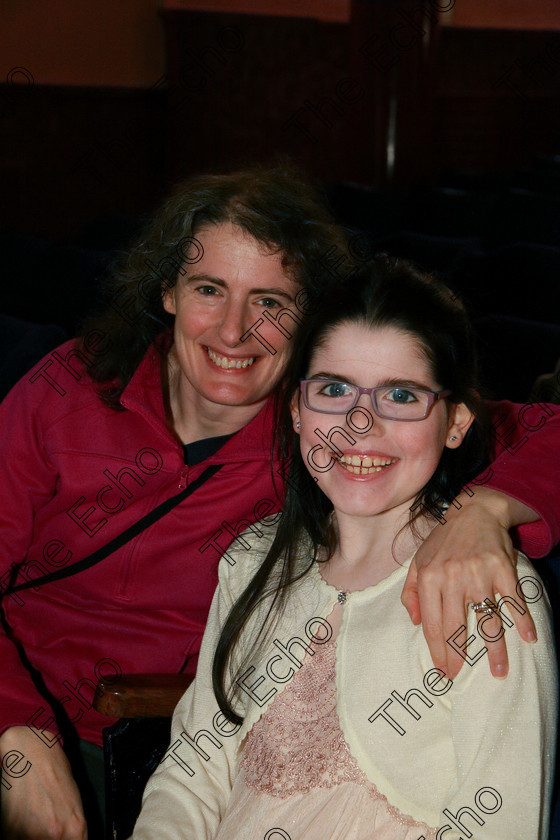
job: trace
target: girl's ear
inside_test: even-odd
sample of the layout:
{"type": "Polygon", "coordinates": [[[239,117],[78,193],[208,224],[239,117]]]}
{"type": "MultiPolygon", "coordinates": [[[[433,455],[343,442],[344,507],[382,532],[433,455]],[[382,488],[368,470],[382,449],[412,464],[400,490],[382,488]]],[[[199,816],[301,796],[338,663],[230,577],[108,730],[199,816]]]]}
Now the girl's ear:
{"type": "Polygon", "coordinates": [[[300,433],[300,425],[299,402],[299,389],[291,399],[290,404],[290,413],[291,413],[294,431],[298,434],[300,433]]]}
{"type": "Polygon", "coordinates": [[[170,314],[176,315],[176,302],[175,297],[176,285],[170,288],[162,286],[162,303],[165,310],[167,312],[170,314]]]}
{"type": "Polygon", "coordinates": [[[449,448],[456,448],[460,446],[464,438],[474,419],[474,415],[464,403],[457,403],[459,404],[450,403],[448,420],[447,437],[445,445],[449,448]]]}

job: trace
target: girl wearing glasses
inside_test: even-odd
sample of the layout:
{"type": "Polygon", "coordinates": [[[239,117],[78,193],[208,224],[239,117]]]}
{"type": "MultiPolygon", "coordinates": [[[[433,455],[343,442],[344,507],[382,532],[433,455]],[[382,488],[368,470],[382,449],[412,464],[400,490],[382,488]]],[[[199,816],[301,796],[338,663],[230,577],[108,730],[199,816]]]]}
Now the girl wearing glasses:
{"type": "Polygon", "coordinates": [[[478,395],[471,329],[463,307],[444,285],[403,262],[380,256],[333,293],[307,324],[291,360],[283,400],[282,442],[286,453],[293,447],[284,512],[274,536],[258,538],[248,530],[232,545],[220,563],[220,584],[213,599],[196,678],[175,711],[170,748],[149,784],[133,837],[196,840],[429,840],[474,837],[481,840],[544,840],[547,834],[557,690],[548,601],[536,572],[522,554],[517,561],[518,586],[514,592],[486,592],[468,610],[468,622],[449,637],[448,644],[465,663],[454,681],[433,666],[421,628],[412,626],[399,598],[412,556],[464,485],[484,468],[487,457],[487,425],[478,395]],[[492,678],[484,661],[489,646],[513,627],[512,615],[530,604],[539,640],[527,646],[514,631],[508,634],[509,675],[502,681],[492,678]]]}

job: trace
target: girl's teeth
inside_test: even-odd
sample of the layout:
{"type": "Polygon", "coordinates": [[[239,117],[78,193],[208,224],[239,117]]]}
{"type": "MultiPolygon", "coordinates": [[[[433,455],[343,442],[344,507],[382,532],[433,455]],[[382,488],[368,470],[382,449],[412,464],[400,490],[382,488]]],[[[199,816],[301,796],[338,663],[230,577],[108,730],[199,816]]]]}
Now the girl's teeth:
{"type": "Polygon", "coordinates": [[[354,474],[359,474],[363,475],[381,471],[384,468],[395,462],[391,459],[377,457],[373,459],[369,456],[365,456],[361,457],[357,455],[344,455],[338,461],[349,471],[354,474]]]}
{"type": "Polygon", "coordinates": [[[240,369],[245,368],[253,364],[256,359],[253,357],[242,360],[234,360],[219,356],[207,347],[207,351],[210,358],[216,365],[225,369],[234,368],[240,369]]]}

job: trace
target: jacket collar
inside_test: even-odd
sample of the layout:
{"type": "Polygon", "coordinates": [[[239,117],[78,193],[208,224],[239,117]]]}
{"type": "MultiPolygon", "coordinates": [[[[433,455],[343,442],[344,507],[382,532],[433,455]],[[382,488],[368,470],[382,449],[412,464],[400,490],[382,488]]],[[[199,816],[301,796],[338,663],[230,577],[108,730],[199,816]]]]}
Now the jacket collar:
{"type": "MultiPolygon", "coordinates": [[[[176,447],[181,448],[167,427],[161,380],[162,363],[173,341],[169,332],[160,336],[151,344],[122,394],[120,400],[122,407],[138,414],[158,432],[173,440],[176,447]]],[[[273,396],[271,396],[256,416],[233,436],[219,451],[205,461],[206,464],[261,460],[270,463],[275,410],[273,396]]]]}

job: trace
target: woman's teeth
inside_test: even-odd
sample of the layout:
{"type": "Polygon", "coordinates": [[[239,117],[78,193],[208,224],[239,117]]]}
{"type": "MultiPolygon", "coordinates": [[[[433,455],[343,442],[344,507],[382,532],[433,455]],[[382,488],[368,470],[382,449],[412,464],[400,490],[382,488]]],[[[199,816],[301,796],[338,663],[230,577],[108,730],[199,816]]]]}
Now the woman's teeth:
{"type": "Polygon", "coordinates": [[[232,368],[245,368],[253,364],[255,360],[255,357],[251,357],[243,360],[229,359],[228,357],[220,356],[215,353],[209,348],[206,349],[210,358],[217,366],[227,369],[232,368]]]}
{"type": "Polygon", "coordinates": [[[370,456],[344,455],[338,459],[340,464],[351,473],[363,475],[381,471],[383,468],[395,463],[395,459],[379,457],[374,457],[373,460],[370,456]]]}

